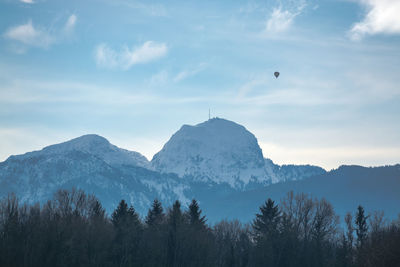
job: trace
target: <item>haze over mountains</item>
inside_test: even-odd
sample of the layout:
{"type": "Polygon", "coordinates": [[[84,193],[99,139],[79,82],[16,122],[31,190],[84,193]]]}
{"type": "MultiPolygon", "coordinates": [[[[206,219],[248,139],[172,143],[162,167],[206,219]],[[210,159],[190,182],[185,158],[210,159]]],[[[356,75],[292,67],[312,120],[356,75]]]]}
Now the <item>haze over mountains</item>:
{"type": "Polygon", "coordinates": [[[258,144],[256,137],[242,126],[227,120],[215,118],[194,126],[184,125],[177,131],[157,154],[149,161],[139,153],[119,148],[111,144],[103,137],[96,135],[87,135],[59,144],[49,146],[41,150],[10,157],[0,164],[0,197],[6,196],[9,192],[15,192],[22,201],[44,203],[57,189],[77,187],[96,195],[110,213],[122,198],[130,202],[140,214],[144,215],[153,199],[158,198],[168,207],[176,198],[186,205],[192,198],[197,198],[211,223],[224,218],[237,218],[245,222],[252,218],[258,207],[266,198],[271,197],[278,200],[291,190],[307,193],[330,200],[341,214],[353,210],[354,206],[365,203],[367,208],[386,210],[388,216],[395,216],[400,203],[400,198],[397,193],[400,186],[400,165],[375,168],[367,168],[356,166],[341,167],[328,173],[320,167],[307,165],[275,165],[271,159],[265,158],[258,144]]]}

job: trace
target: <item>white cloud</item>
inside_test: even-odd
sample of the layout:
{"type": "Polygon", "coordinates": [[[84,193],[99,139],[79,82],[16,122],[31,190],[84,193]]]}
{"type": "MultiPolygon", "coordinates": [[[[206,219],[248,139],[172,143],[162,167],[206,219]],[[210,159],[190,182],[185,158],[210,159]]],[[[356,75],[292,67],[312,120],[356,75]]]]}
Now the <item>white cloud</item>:
{"type": "Polygon", "coordinates": [[[279,1],[280,3],[279,7],[273,8],[272,12],[266,22],[265,33],[274,34],[283,32],[288,30],[292,25],[296,17],[301,14],[308,5],[310,1],[302,0],[298,0],[288,1],[282,0],[284,1],[279,1]]]}
{"type": "Polygon", "coordinates": [[[46,48],[52,44],[56,40],[50,34],[43,30],[34,27],[32,21],[28,21],[28,23],[13,27],[7,30],[4,36],[9,39],[22,43],[26,45],[39,47],[46,48]]]}
{"type": "Polygon", "coordinates": [[[276,33],[285,31],[292,25],[294,18],[299,14],[293,13],[287,10],[283,10],[280,8],[275,8],[272,13],[270,18],[267,20],[265,32],[276,33]]]}
{"type": "Polygon", "coordinates": [[[362,39],[365,35],[384,34],[400,34],[400,1],[396,0],[357,0],[367,8],[367,13],[363,20],[355,24],[350,31],[350,38],[353,40],[358,40],[362,39]]]}
{"type": "Polygon", "coordinates": [[[35,2],[32,0],[20,0],[21,2],[29,4],[33,4],[35,2]]]}
{"type": "Polygon", "coordinates": [[[206,65],[205,63],[201,63],[199,66],[193,69],[188,70],[184,70],[178,73],[174,78],[174,82],[179,82],[189,77],[193,76],[202,71],[203,71],[206,65]]]}
{"type": "Polygon", "coordinates": [[[130,65],[141,63],[146,63],[154,60],[164,56],[167,52],[167,48],[165,44],[161,43],[159,44],[151,41],[146,41],[141,47],[131,50],[133,51],[127,50],[128,61],[130,65]]]}
{"type": "Polygon", "coordinates": [[[74,30],[77,20],[77,16],[74,14],[72,14],[68,19],[64,27],[65,32],[70,33],[74,30]]]}
{"type": "Polygon", "coordinates": [[[103,43],[104,44],[99,44],[95,49],[95,59],[98,66],[113,68],[117,66],[117,53],[113,50],[103,43]]]}
{"type": "Polygon", "coordinates": [[[47,48],[56,43],[64,39],[73,32],[76,24],[77,18],[76,14],[72,14],[68,19],[64,26],[63,31],[61,28],[58,32],[54,32],[42,27],[35,26],[30,19],[26,24],[19,25],[10,28],[4,33],[4,37],[17,43],[18,43],[17,50],[13,49],[16,53],[20,53],[20,51],[26,52],[28,46],[47,48]]]}
{"type": "Polygon", "coordinates": [[[102,44],[98,45],[95,49],[95,59],[98,66],[108,68],[120,68],[126,70],[134,65],[138,64],[147,63],[158,59],[166,55],[168,50],[166,44],[162,43],[158,43],[151,41],[146,41],[143,45],[139,47],[135,47],[131,48],[125,47],[120,51],[116,51],[111,48],[106,44],[102,44]]]}

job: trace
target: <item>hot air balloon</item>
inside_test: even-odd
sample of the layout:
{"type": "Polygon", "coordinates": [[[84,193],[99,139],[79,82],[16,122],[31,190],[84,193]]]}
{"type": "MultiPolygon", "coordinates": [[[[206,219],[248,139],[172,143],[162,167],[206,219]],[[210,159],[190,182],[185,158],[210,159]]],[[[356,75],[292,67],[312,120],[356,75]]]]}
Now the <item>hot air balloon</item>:
{"type": "Polygon", "coordinates": [[[274,72],[274,75],[277,79],[279,77],[280,73],[278,72],[274,72]]]}

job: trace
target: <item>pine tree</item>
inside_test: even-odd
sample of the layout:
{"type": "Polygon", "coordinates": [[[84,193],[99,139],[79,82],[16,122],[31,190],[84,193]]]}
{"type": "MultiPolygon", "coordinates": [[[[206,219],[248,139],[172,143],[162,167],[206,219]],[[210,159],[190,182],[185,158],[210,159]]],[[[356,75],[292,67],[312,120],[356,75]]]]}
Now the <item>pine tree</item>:
{"type": "Polygon", "coordinates": [[[367,253],[365,249],[365,245],[368,233],[367,216],[365,216],[363,207],[362,206],[358,206],[356,215],[355,220],[355,228],[357,237],[356,256],[356,262],[358,266],[366,266],[367,260],[369,255],[367,253]]]}
{"type": "Polygon", "coordinates": [[[144,245],[143,249],[144,249],[143,255],[145,255],[147,266],[165,266],[167,259],[166,260],[167,254],[167,239],[168,235],[166,229],[166,222],[161,202],[156,199],[152,202],[152,206],[149,210],[145,220],[146,226],[145,230],[144,245]]]}
{"type": "Polygon", "coordinates": [[[160,201],[156,199],[153,201],[152,208],[150,209],[149,210],[145,221],[148,227],[149,225],[150,227],[160,225],[164,220],[164,215],[162,205],[160,201]]]}
{"type": "Polygon", "coordinates": [[[183,223],[183,215],[181,209],[181,203],[177,200],[176,200],[171,209],[168,215],[168,225],[174,230],[176,230],[179,226],[179,225],[183,223]]]}
{"type": "Polygon", "coordinates": [[[362,206],[358,206],[355,222],[356,226],[357,244],[360,249],[363,245],[367,236],[368,230],[367,220],[368,216],[365,216],[363,207],[362,206]]]}
{"type": "Polygon", "coordinates": [[[212,235],[210,230],[206,224],[206,220],[205,216],[201,216],[202,212],[199,206],[197,201],[193,199],[185,215],[187,219],[188,224],[185,230],[184,235],[191,238],[186,238],[184,246],[184,253],[188,260],[181,265],[185,266],[192,265],[191,262],[196,266],[210,266],[214,260],[211,252],[214,251],[214,245],[212,235]]]}
{"type": "Polygon", "coordinates": [[[137,254],[137,250],[140,244],[140,240],[142,232],[142,226],[138,215],[132,206],[129,209],[127,203],[122,199],[116,210],[112,214],[112,218],[111,220],[113,224],[115,229],[114,250],[114,261],[120,266],[129,266],[135,263],[138,259],[137,254]]]}
{"type": "Polygon", "coordinates": [[[280,217],[280,212],[278,206],[269,198],[264,205],[260,207],[260,213],[256,214],[256,218],[254,220],[252,225],[254,234],[256,238],[261,238],[271,236],[276,234],[278,230],[278,225],[280,221],[281,215],[280,217]]]}
{"type": "Polygon", "coordinates": [[[281,218],[279,209],[277,205],[269,198],[260,208],[260,213],[256,215],[252,225],[253,231],[253,235],[255,239],[256,243],[255,249],[253,252],[253,265],[260,266],[277,266],[280,259],[279,244],[279,223],[281,218]]]}
{"type": "Polygon", "coordinates": [[[119,227],[126,218],[126,216],[128,212],[128,206],[125,200],[121,200],[116,210],[115,209],[111,216],[111,220],[113,224],[115,227],[119,227]]]}
{"type": "Polygon", "coordinates": [[[168,212],[168,229],[167,252],[167,266],[175,266],[177,261],[178,253],[179,255],[179,250],[183,250],[180,246],[180,235],[184,221],[183,215],[181,209],[181,204],[177,199],[173,205],[172,209],[168,212]]]}
{"type": "Polygon", "coordinates": [[[188,214],[189,220],[190,225],[195,226],[201,226],[205,227],[206,225],[206,220],[205,216],[201,216],[202,210],[200,209],[198,204],[196,200],[194,198],[189,206],[188,214]]]}

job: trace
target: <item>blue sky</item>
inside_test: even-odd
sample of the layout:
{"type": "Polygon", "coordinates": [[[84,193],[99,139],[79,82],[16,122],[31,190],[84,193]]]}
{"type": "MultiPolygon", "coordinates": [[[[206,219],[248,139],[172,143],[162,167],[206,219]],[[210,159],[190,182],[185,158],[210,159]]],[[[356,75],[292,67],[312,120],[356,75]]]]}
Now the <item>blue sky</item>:
{"type": "Polygon", "coordinates": [[[19,154],[89,133],[100,134],[118,146],[140,152],[150,159],[182,124],[196,124],[208,119],[209,107],[212,115],[232,120],[243,125],[256,135],[265,155],[278,163],[311,163],[330,169],[343,164],[357,164],[369,166],[400,163],[400,6],[398,0],[341,0],[193,1],[144,1],[110,0],[63,1],[55,0],[0,0],[0,162],[12,154],[19,154]],[[282,72],[277,80],[273,75],[275,70],[282,72]]]}

